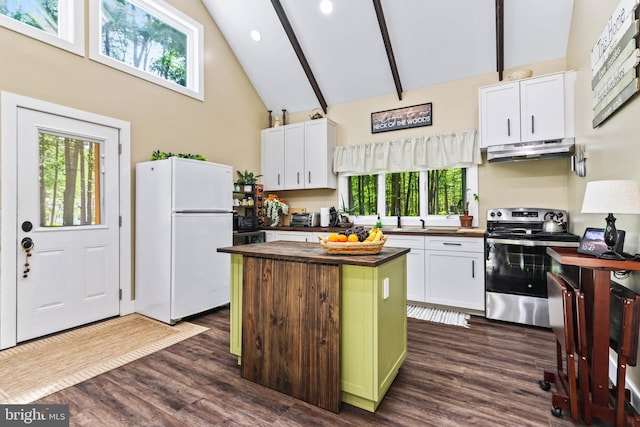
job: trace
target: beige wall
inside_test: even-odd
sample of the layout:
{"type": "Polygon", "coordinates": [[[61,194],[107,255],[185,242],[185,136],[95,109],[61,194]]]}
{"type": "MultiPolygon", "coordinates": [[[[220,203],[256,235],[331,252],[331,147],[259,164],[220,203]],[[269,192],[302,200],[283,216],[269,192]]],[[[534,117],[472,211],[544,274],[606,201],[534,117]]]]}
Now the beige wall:
{"type": "Polygon", "coordinates": [[[205,100],[202,102],[90,60],[88,55],[81,57],[0,27],[0,90],[6,91],[124,120],[131,123],[132,143],[131,155],[133,164],[147,160],[153,150],[197,153],[205,155],[211,161],[229,164],[239,169],[260,170],[260,148],[259,129],[267,125],[266,109],[201,2],[171,0],[167,2],[205,25],[205,100]]]}
{"type": "MultiPolygon", "coordinates": [[[[405,92],[401,102],[394,94],[328,107],[328,117],[338,123],[338,145],[357,144],[397,139],[417,135],[431,135],[467,129],[478,129],[478,87],[499,82],[497,72],[485,75],[405,92]],[[375,134],[370,132],[370,113],[418,104],[433,102],[433,126],[375,134]]],[[[481,228],[486,225],[486,212],[489,208],[518,206],[567,208],[566,190],[570,164],[568,159],[549,160],[503,164],[484,164],[479,167],[479,219],[481,228]]],[[[306,207],[314,211],[328,202],[339,207],[337,191],[323,190],[287,191],[279,193],[294,207],[306,207]]],[[[527,66],[534,71],[534,76],[566,70],[565,58],[527,66]]],[[[299,112],[289,116],[288,122],[308,120],[310,112],[299,112]]]]}
{"type": "MultiPolygon", "coordinates": [[[[574,9],[567,60],[568,66],[577,70],[576,93],[576,143],[583,145],[586,150],[586,177],[580,178],[573,174],[570,176],[568,190],[569,206],[574,218],[573,226],[574,232],[581,233],[585,227],[604,227],[604,215],[581,215],[580,211],[586,183],[593,180],[612,179],[632,179],[640,182],[640,145],[638,139],[639,132],[640,100],[634,97],[612,116],[597,128],[593,130],[591,103],[592,102],[590,52],[593,45],[605,27],[607,21],[620,1],[616,0],[585,0],[574,3],[574,9]]],[[[615,215],[618,219],[615,225],[626,231],[625,251],[633,253],[640,252],[640,241],[638,235],[640,224],[640,216],[632,215],[615,215]]],[[[640,289],[639,278],[634,276],[632,288],[640,289]]]]}
{"type": "Polygon", "coordinates": [[[237,169],[260,170],[260,129],[267,126],[266,109],[202,3],[198,1],[167,0],[170,4],[197,20],[204,26],[205,55],[204,102],[186,96],[90,60],[88,56],[82,57],[0,27],[0,90],[38,99],[131,122],[132,198],[135,197],[135,163],[148,160],[154,150],[201,154],[211,161],[231,165],[237,169]]]}

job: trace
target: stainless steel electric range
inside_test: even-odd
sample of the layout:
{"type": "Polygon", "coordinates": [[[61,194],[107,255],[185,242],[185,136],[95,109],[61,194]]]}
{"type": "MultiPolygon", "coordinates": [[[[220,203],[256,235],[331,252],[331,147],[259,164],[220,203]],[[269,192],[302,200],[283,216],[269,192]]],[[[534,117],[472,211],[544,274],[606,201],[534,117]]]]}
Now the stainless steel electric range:
{"type": "Polygon", "coordinates": [[[547,271],[562,272],[573,277],[577,276],[577,268],[562,266],[556,263],[552,264],[551,258],[545,253],[548,246],[563,247],[578,247],[580,237],[568,232],[568,215],[566,211],[556,209],[534,208],[502,208],[489,210],[487,214],[487,240],[485,293],[486,303],[485,312],[487,318],[543,327],[549,327],[546,276],[547,271]]]}

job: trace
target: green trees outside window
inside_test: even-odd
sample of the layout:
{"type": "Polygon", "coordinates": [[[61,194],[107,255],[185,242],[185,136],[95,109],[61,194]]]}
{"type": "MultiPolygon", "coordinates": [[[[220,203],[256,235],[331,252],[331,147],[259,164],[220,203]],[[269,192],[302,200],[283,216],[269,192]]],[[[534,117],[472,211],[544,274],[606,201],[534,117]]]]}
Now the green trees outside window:
{"type": "Polygon", "coordinates": [[[142,8],[127,0],[101,0],[102,7],[101,38],[101,50],[102,54],[140,70],[153,74],[163,79],[187,87],[187,35],[142,8]]]}
{"type": "Polygon", "coordinates": [[[463,167],[422,172],[416,171],[384,174],[384,188],[379,188],[378,181],[378,175],[349,176],[349,203],[354,215],[372,215],[395,216],[398,211],[401,216],[451,215],[461,213],[464,207],[466,194],[466,171],[463,167]],[[426,200],[427,212],[421,212],[421,199],[426,200]],[[379,212],[378,200],[384,200],[384,212],[379,212]]]}
{"type": "Polygon", "coordinates": [[[0,14],[8,17],[53,35],[58,35],[59,24],[58,17],[58,0],[0,0],[0,14]]]}
{"type": "Polygon", "coordinates": [[[98,142],[87,141],[41,132],[39,136],[39,179],[40,205],[39,222],[42,227],[72,226],[83,225],[95,225],[101,223],[101,187],[100,147],[98,142]]]}

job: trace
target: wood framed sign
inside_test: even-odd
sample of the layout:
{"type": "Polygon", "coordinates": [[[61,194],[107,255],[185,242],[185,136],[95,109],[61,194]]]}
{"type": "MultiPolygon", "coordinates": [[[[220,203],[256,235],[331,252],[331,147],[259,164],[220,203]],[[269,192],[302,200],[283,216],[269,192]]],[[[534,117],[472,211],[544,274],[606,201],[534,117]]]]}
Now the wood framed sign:
{"type": "Polygon", "coordinates": [[[371,113],[371,134],[395,130],[426,126],[432,125],[432,103],[427,103],[423,104],[417,105],[402,108],[371,113]]]}
{"type": "Polygon", "coordinates": [[[638,66],[640,62],[640,49],[638,48],[637,37],[640,31],[640,23],[637,17],[637,12],[639,0],[621,0],[591,51],[593,128],[597,127],[613,114],[640,90],[640,80],[638,76],[638,66]]]}

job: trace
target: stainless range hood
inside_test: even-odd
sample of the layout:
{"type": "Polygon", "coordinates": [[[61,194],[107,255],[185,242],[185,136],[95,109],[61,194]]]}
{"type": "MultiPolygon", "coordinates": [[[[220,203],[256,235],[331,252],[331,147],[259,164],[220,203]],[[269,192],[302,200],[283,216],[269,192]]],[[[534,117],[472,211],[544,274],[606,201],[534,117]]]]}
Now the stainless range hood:
{"type": "Polygon", "coordinates": [[[566,138],[561,140],[541,141],[527,142],[490,146],[487,149],[487,158],[488,162],[511,162],[537,160],[566,157],[570,157],[574,152],[574,138],[566,138]]]}

